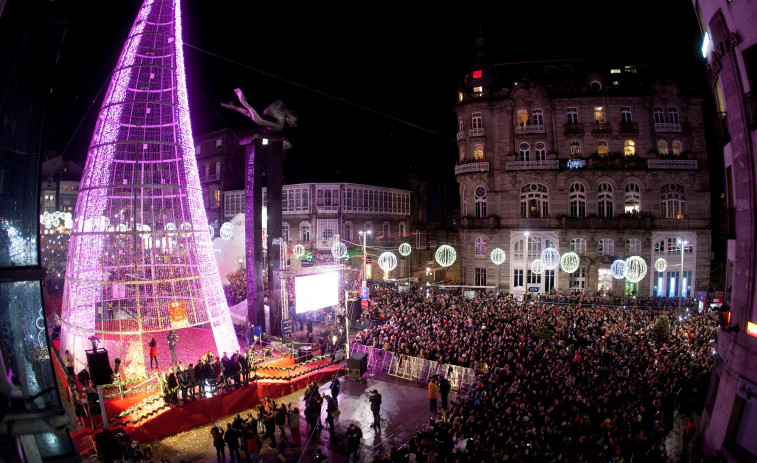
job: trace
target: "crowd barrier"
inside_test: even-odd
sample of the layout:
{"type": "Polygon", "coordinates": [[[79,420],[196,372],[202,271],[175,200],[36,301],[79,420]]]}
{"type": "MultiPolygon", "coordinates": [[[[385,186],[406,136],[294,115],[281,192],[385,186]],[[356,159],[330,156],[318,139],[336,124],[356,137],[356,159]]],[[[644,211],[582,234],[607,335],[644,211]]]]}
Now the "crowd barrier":
{"type": "Polygon", "coordinates": [[[451,382],[451,389],[457,391],[464,391],[472,384],[476,382],[476,376],[473,369],[455,365],[442,364],[438,362],[386,351],[376,348],[352,342],[350,346],[350,353],[360,352],[367,354],[367,368],[373,371],[379,371],[400,378],[426,383],[430,380],[432,376],[437,374],[445,376],[451,382]]]}

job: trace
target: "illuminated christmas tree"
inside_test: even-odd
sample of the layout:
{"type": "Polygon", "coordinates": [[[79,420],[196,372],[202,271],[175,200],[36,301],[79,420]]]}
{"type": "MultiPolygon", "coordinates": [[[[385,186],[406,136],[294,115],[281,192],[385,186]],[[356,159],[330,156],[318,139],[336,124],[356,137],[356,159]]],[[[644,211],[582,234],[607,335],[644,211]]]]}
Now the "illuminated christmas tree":
{"type": "Polygon", "coordinates": [[[190,121],[183,55],[179,0],[146,0],[140,9],[114,71],[96,123],[81,184],[70,241],[62,313],[62,350],[69,349],[75,355],[77,371],[87,363],[85,349],[91,349],[90,337],[95,335],[110,353],[110,360],[120,356],[126,374],[142,374],[145,370],[144,348],[151,337],[165,340],[167,330],[209,324],[216,342],[215,352],[233,352],[239,348],[218,274],[202,198],[190,121]]]}

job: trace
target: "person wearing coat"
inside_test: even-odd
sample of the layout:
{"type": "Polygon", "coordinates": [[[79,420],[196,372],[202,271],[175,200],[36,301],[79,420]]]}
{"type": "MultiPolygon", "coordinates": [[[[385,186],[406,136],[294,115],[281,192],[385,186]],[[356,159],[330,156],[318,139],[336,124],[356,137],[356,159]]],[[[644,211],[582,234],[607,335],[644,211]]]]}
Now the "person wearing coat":
{"type": "Polygon", "coordinates": [[[152,338],[149,344],[150,350],[149,349],[150,355],[150,363],[151,369],[156,368],[158,368],[158,363],[157,354],[158,356],[157,343],[155,339],[156,338],[152,338]],[[154,368],[153,366],[153,360],[155,364],[154,368]]]}
{"type": "Polygon", "coordinates": [[[216,425],[209,431],[213,440],[213,444],[216,449],[217,453],[217,459],[218,463],[226,463],[225,456],[225,450],[224,431],[220,426],[216,425]]]}
{"type": "Polygon", "coordinates": [[[194,366],[191,364],[189,364],[186,371],[187,372],[188,386],[188,394],[193,400],[195,397],[195,389],[197,385],[197,381],[194,366]]]}
{"type": "Polygon", "coordinates": [[[166,384],[168,391],[169,401],[174,404],[177,400],[177,393],[175,389],[178,385],[177,377],[175,372],[174,372],[173,368],[170,368],[166,380],[166,384]]]}
{"type": "Polygon", "coordinates": [[[195,379],[198,386],[198,390],[199,392],[200,398],[203,398],[205,393],[205,365],[202,358],[197,361],[199,362],[194,366],[195,379]]]}
{"type": "Polygon", "coordinates": [[[433,414],[437,412],[437,402],[439,390],[439,387],[433,378],[428,385],[428,394],[430,406],[430,410],[433,414]]]}

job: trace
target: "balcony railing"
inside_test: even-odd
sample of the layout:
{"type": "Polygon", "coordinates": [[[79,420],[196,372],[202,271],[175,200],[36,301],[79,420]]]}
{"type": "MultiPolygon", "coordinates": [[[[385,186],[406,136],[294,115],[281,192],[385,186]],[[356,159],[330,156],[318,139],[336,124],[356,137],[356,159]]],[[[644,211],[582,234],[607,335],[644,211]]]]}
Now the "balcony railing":
{"type": "Polygon", "coordinates": [[[602,217],[592,216],[583,218],[579,218],[564,216],[559,218],[559,224],[560,228],[576,228],[585,229],[608,228],[621,230],[628,229],[648,229],[653,227],[655,223],[654,218],[649,214],[623,214],[615,217],[602,217]]]}
{"type": "Polygon", "coordinates": [[[681,133],[681,123],[663,122],[655,122],[654,127],[655,132],[662,133],[681,133]]]}
{"type": "Polygon", "coordinates": [[[460,222],[462,227],[467,228],[467,227],[478,228],[496,228],[499,224],[499,218],[496,216],[489,216],[481,218],[469,217],[463,217],[460,222]]]}
{"type": "Polygon", "coordinates": [[[462,140],[466,138],[466,133],[465,131],[461,131],[457,133],[456,136],[457,141],[458,141],[462,140]]]}
{"type": "Polygon", "coordinates": [[[455,175],[471,173],[485,172],[489,172],[489,162],[478,162],[472,161],[474,162],[463,163],[465,164],[459,164],[455,166],[455,175]]]}
{"type": "Polygon", "coordinates": [[[545,128],[544,124],[529,124],[524,126],[519,124],[516,129],[516,134],[532,134],[537,133],[541,134],[545,133],[545,128]]]}
{"type": "Polygon", "coordinates": [[[663,159],[647,159],[647,165],[648,169],[666,169],[689,170],[698,170],[698,164],[697,160],[685,160],[663,159]]]}
{"type": "Polygon", "coordinates": [[[202,182],[213,181],[217,181],[221,179],[221,174],[219,173],[212,173],[200,177],[200,181],[202,182]]]}
{"type": "Polygon", "coordinates": [[[506,170],[559,170],[559,160],[536,160],[532,161],[506,161],[506,170]]]}
{"type": "Polygon", "coordinates": [[[482,137],[485,136],[485,131],[483,127],[478,127],[476,128],[471,128],[469,131],[469,136],[474,137],[474,136],[478,137],[482,137]]]}
{"type": "Polygon", "coordinates": [[[583,125],[580,123],[566,123],[565,126],[565,133],[568,134],[580,134],[584,132],[583,125]]]}
{"type": "Polygon", "coordinates": [[[622,133],[638,133],[638,124],[634,122],[621,122],[619,126],[619,131],[622,133]]]}
{"type": "Polygon", "coordinates": [[[601,122],[595,121],[593,124],[592,128],[592,132],[595,133],[606,133],[611,132],[611,127],[610,123],[606,122],[601,122]]]}

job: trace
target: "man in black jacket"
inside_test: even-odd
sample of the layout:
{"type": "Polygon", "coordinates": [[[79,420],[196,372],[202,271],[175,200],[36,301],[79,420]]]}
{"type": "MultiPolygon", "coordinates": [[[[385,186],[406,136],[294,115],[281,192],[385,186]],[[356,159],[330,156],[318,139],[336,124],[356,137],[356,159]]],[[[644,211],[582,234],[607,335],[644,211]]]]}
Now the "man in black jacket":
{"type": "Polygon", "coordinates": [[[178,362],[177,367],[176,378],[181,391],[181,399],[185,402],[187,399],[187,393],[189,386],[189,381],[188,372],[183,366],[181,362],[178,362]]]}
{"type": "Polygon", "coordinates": [[[203,398],[205,393],[205,366],[202,358],[200,358],[194,368],[195,379],[197,384],[200,398],[203,398]]]}
{"type": "Polygon", "coordinates": [[[378,391],[374,389],[369,397],[370,406],[374,419],[374,423],[370,426],[380,428],[380,409],[382,401],[382,396],[378,391]]]}
{"type": "Polygon", "coordinates": [[[441,398],[442,404],[442,408],[447,411],[448,403],[448,396],[451,389],[451,383],[446,377],[442,377],[439,383],[439,390],[441,398]]]}
{"type": "Polygon", "coordinates": [[[189,395],[194,401],[195,397],[197,383],[195,371],[193,364],[189,364],[186,371],[187,372],[188,382],[189,395]]]}
{"type": "Polygon", "coordinates": [[[230,459],[231,463],[242,462],[242,460],[239,451],[239,436],[237,431],[233,428],[231,423],[228,423],[226,431],[224,435],[224,440],[229,448],[230,459]]]}

